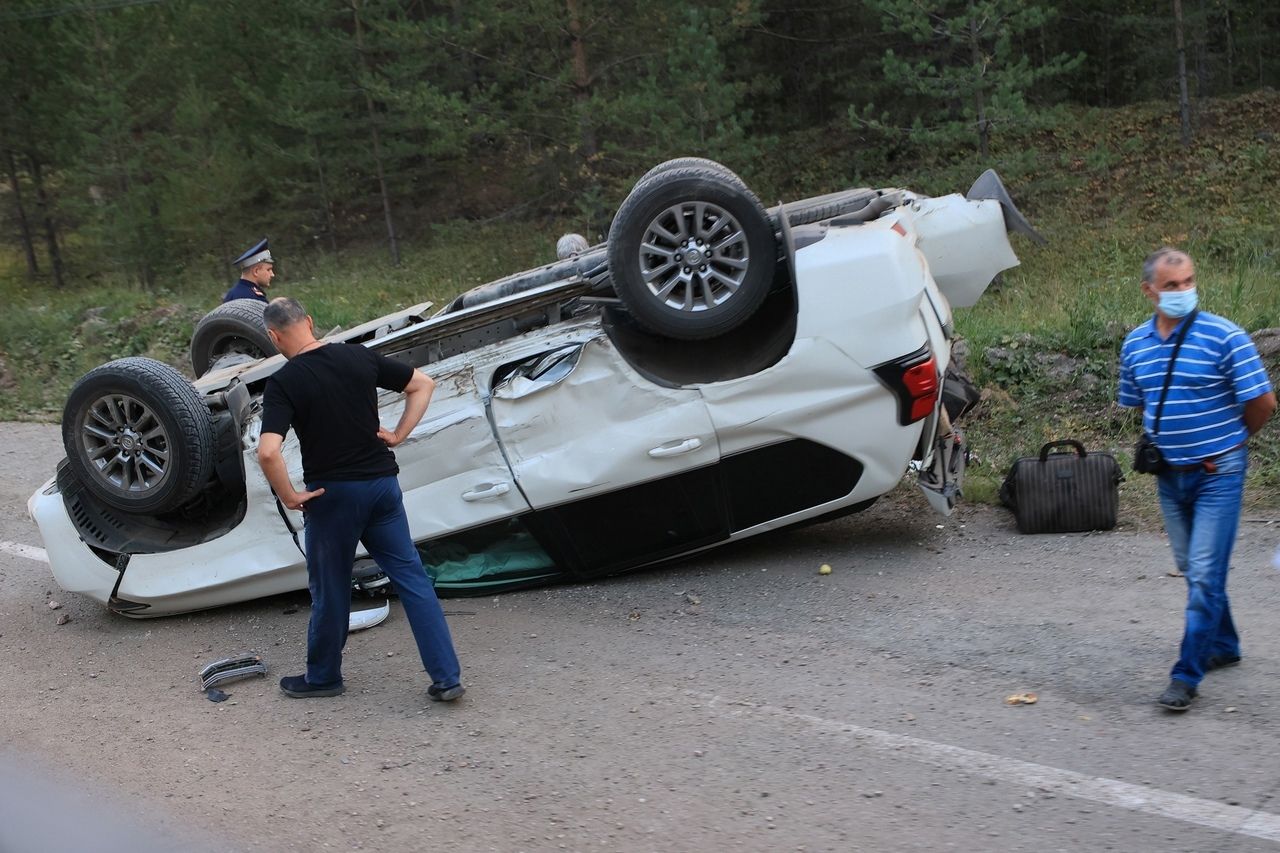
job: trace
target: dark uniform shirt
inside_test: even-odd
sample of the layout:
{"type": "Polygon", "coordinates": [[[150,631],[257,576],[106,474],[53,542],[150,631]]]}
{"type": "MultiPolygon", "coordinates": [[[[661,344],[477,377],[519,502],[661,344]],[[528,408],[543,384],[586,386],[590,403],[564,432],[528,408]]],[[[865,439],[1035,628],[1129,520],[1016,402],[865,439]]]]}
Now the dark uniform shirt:
{"type": "Polygon", "coordinates": [[[254,299],[265,303],[269,301],[265,295],[258,286],[247,280],[241,278],[232,288],[227,291],[222,300],[224,303],[236,299],[254,299]]]}
{"type": "Polygon", "coordinates": [[[263,400],[262,432],[286,435],[291,425],[298,432],[306,483],[329,480],[349,481],[394,476],[399,471],[394,454],[376,434],[380,426],[377,405],[377,387],[401,393],[412,378],[414,369],[356,344],[326,344],[295,356],[267,380],[263,400]]]}

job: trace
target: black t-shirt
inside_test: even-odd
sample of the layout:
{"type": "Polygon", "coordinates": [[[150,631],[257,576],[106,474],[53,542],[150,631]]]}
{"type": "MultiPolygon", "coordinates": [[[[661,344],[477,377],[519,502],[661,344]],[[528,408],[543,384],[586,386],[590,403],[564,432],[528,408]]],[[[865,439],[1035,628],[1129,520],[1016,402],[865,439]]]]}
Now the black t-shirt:
{"type": "Polygon", "coordinates": [[[380,426],[377,408],[377,388],[402,392],[412,377],[413,367],[387,358],[356,344],[325,344],[295,356],[267,380],[263,401],[264,408],[261,431],[286,436],[291,425],[297,430],[302,453],[304,477],[307,482],[326,480],[363,480],[398,474],[394,453],[376,436],[380,426]]]}

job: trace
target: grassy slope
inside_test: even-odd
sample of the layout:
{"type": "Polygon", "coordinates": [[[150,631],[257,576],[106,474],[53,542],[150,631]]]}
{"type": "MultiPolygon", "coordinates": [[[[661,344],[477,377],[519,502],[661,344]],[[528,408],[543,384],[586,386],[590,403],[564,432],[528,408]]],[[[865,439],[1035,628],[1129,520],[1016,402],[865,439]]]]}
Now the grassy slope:
{"type": "MultiPolygon", "coordinates": [[[[1081,110],[1067,114],[1055,130],[1017,141],[1017,149],[995,157],[1019,204],[1052,243],[1042,250],[1018,238],[1015,247],[1023,260],[975,308],[959,312],[958,327],[967,344],[969,369],[986,391],[984,403],[965,420],[977,460],[971,471],[969,499],[992,500],[1008,463],[1053,438],[1077,437],[1093,447],[1127,454],[1135,429],[1133,418],[1113,405],[1115,352],[1124,333],[1149,313],[1138,291],[1137,272],[1144,253],[1164,242],[1187,247],[1199,262],[1203,305],[1252,329],[1280,325],[1280,94],[1268,91],[1201,105],[1197,141],[1189,151],[1179,147],[1177,114],[1165,103],[1109,111],[1081,110]],[[1049,376],[1041,364],[1047,353],[1059,359],[1058,379],[1049,376]],[[992,346],[1006,350],[1003,361],[986,357],[992,346]]],[[[111,358],[146,354],[187,370],[186,347],[194,323],[218,302],[224,285],[190,273],[149,294],[131,286],[87,282],[59,293],[23,280],[16,257],[0,258],[0,361],[0,419],[57,420],[69,386],[85,371],[111,358]]],[[[435,228],[431,244],[409,249],[403,267],[390,268],[377,248],[347,254],[339,266],[330,258],[283,259],[275,291],[300,297],[322,326],[349,325],[428,299],[441,303],[476,283],[552,260],[555,227],[509,222],[485,226],[461,224],[435,228]]],[[[825,150],[789,188],[786,175],[761,173],[756,183],[791,198],[840,187],[848,161],[835,131],[824,135],[825,150]]],[[[904,184],[933,194],[963,189],[978,170],[976,163],[952,162],[871,180],[879,185],[904,184]]],[[[1255,444],[1249,499],[1253,504],[1280,505],[1280,454],[1272,425],[1255,444]]],[[[1124,487],[1150,515],[1151,479],[1131,476],[1124,487]]],[[[811,131],[803,131],[782,146],[793,153],[811,131]]]]}
{"type": "MultiPolygon", "coordinates": [[[[988,396],[966,425],[979,456],[967,492],[969,499],[992,499],[1011,459],[1036,452],[1042,442],[1065,437],[1081,438],[1090,448],[1115,450],[1125,466],[1137,427],[1134,415],[1113,405],[1116,354],[1125,333],[1151,313],[1139,290],[1140,263],[1146,252],[1164,243],[1185,247],[1197,261],[1203,308],[1231,318],[1252,331],[1280,324],[1280,94],[1265,92],[1203,105],[1198,142],[1187,152],[1179,146],[1177,114],[1164,105],[1080,113],[1037,144],[1042,168],[1024,177],[1031,217],[1051,240],[1049,247],[1016,246],[1024,262],[974,308],[961,313],[957,326],[968,342],[970,369],[988,396]],[[1039,352],[1067,355],[1061,379],[1046,375],[1039,352]],[[1011,356],[997,362],[984,357],[990,348],[1002,346],[1011,356]]],[[[1280,505],[1280,458],[1273,423],[1255,440],[1248,500],[1253,507],[1280,505]]],[[[1122,488],[1152,515],[1153,478],[1131,475],[1122,488]]],[[[1280,361],[1268,360],[1273,381],[1280,377],[1280,361]]]]}

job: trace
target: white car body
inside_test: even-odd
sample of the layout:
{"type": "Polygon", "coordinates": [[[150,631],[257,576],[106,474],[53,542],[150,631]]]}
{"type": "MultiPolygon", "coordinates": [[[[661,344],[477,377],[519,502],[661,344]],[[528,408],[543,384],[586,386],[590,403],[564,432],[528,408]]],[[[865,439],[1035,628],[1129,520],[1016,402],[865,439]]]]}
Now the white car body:
{"type": "MultiPolygon", "coordinates": [[[[972,305],[997,272],[1018,264],[1009,244],[1000,202],[951,196],[930,199],[902,192],[900,204],[872,221],[853,224],[822,222],[787,250],[794,278],[795,336],[777,361],[760,370],[721,380],[679,383],[653,381],[621,354],[599,308],[425,364],[438,386],[425,418],[396,452],[412,535],[420,543],[512,518],[540,518],[550,540],[572,542],[579,578],[626,570],[863,505],[896,487],[913,458],[925,472],[940,468],[935,451],[951,434],[939,400],[922,419],[900,424],[899,401],[872,369],[927,349],[939,381],[950,359],[951,305],[972,305]],[[823,453],[861,468],[848,482],[834,478],[812,503],[801,489],[767,491],[769,482],[784,483],[791,453],[826,468],[823,453]],[[669,542],[645,540],[638,560],[611,554],[609,538],[646,537],[648,529],[621,516],[669,512],[683,520],[705,511],[710,517],[669,542]],[[495,373],[503,366],[564,348],[575,363],[551,382],[521,375],[495,384],[495,373]],[[683,510],[658,508],[671,500],[688,500],[683,510]],[[729,509],[708,506],[722,498],[729,509]]],[[[199,392],[232,400],[244,477],[243,516],[207,540],[165,551],[117,553],[94,543],[53,477],[29,499],[29,512],[38,524],[57,583],[127,615],[148,617],[192,611],[307,588],[301,513],[282,510],[256,463],[261,414],[260,383],[283,362],[277,357],[208,374],[194,384],[199,392]]],[[[392,354],[409,339],[427,340],[432,326],[459,322],[470,310],[495,316],[578,281],[534,289],[454,314],[405,321],[405,313],[368,324],[383,332],[364,345],[392,354]]],[[[403,395],[383,392],[379,399],[381,422],[392,427],[401,415],[403,395]]],[[[290,433],[283,450],[294,483],[303,482],[296,435],[290,433]]],[[[935,481],[930,501],[948,511],[958,484],[935,481]]]]}

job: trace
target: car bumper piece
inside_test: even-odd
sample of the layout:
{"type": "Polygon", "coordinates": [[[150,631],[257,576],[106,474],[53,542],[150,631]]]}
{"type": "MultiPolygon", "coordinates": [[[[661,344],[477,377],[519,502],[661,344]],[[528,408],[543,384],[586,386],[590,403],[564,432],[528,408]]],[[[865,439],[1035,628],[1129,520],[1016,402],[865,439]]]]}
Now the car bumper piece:
{"type": "Polygon", "coordinates": [[[384,601],[380,606],[358,611],[354,611],[349,614],[349,633],[373,627],[383,622],[388,618],[390,605],[390,601],[384,601]]]}
{"type": "Polygon", "coordinates": [[[917,479],[917,484],[934,510],[945,516],[949,516],[961,494],[968,453],[960,430],[951,428],[944,417],[932,453],[931,464],[921,469],[917,479]]]}
{"type": "Polygon", "coordinates": [[[259,655],[247,654],[223,659],[210,663],[199,672],[203,691],[213,686],[221,683],[254,675],[266,675],[266,667],[259,655]]]}

